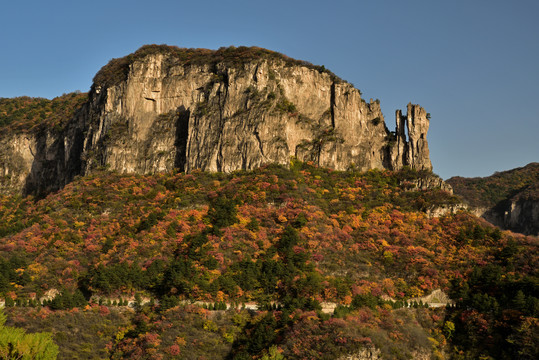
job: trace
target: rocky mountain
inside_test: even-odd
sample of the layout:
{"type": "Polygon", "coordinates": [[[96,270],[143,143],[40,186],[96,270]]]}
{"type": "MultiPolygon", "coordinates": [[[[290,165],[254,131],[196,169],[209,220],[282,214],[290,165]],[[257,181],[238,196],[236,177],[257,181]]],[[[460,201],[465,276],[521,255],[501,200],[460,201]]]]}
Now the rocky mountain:
{"type": "Polygon", "coordinates": [[[223,48],[216,51],[149,45],[124,58],[111,60],[95,77],[87,102],[73,111],[73,116],[61,126],[54,127],[37,125],[30,129],[11,129],[0,134],[0,190],[42,195],[61,188],[76,176],[89,174],[104,168],[120,172],[144,174],[176,170],[190,172],[195,169],[228,172],[253,169],[269,162],[288,166],[292,158],[339,170],[354,168],[361,170],[376,169],[398,170],[406,166],[419,170],[432,169],[426,137],[430,117],[420,105],[408,104],[406,116],[396,110],[396,131],[388,131],[378,100],[366,102],[358,89],[321,67],[260,48],[223,48]]]}
{"type": "MultiPolygon", "coordinates": [[[[229,48],[213,51],[147,45],[131,55],[110,61],[96,76],[89,94],[66,94],[51,100],[24,97],[0,100],[0,307],[0,354],[13,354],[33,343],[44,344],[62,359],[88,358],[217,359],[433,359],[456,358],[538,359],[538,238],[501,230],[467,212],[441,179],[432,174],[426,139],[430,116],[420,106],[409,104],[406,115],[396,111],[396,131],[388,131],[377,101],[364,102],[359,91],[324,68],[258,48],[229,48]],[[20,191],[38,198],[11,195],[20,191]]],[[[504,199],[527,199],[536,193],[537,173],[530,170],[482,182],[468,188],[479,203],[495,204],[504,199]]]]}
{"type": "Polygon", "coordinates": [[[455,194],[460,195],[477,215],[500,227],[529,235],[539,235],[539,163],[531,163],[523,167],[496,173],[491,176],[482,178],[481,177],[473,178],[454,177],[446,181],[453,187],[455,194]]]}

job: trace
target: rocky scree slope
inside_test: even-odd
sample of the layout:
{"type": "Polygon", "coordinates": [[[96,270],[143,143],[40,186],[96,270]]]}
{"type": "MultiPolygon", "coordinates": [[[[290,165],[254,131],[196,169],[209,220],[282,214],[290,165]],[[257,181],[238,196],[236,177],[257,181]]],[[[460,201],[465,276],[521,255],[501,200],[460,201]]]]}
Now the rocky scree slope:
{"type": "Polygon", "coordinates": [[[378,101],[364,102],[360,91],[322,67],[289,58],[281,54],[259,48],[233,47],[216,50],[186,49],[162,45],[148,45],[123,58],[112,60],[98,72],[86,102],[63,127],[38,126],[26,131],[5,131],[0,136],[0,191],[14,191],[26,194],[43,195],[61,188],[78,175],[86,175],[103,168],[124,173],[151,173],[174,170],[189,172],[195,169],[229,172],[241,169],[252,169],[268,163],[288,165],[291,157],[339,170],[351,168],[366,170],[375,168],[397,170],[407,166],[419,170],[432,170],[426,136],[429,126],[429,116],[421,106],[408,104],[406,115],[396,111],[396,131],[388,131],[378,101]]]}

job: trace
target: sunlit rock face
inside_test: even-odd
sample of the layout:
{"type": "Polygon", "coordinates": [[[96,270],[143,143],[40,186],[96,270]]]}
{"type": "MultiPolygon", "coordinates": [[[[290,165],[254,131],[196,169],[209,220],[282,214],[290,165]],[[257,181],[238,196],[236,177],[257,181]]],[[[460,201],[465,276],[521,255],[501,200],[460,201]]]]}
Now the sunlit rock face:
{"type": "MultiPolygon", "coordinates": [[[[432,169],[426,137],[429,125],[427,114],[421,106],[409,104],[407,116],[398,111],[396,132],[387,129],[378,101],[363,101],[360,91],[323,68],[289,58],[263,49],[253,48],[226,49],[217,51],[180,49],[163,46],[145,47],[125,58],[113,60],[97,74],[88,101],[60,134],[31,134],[28,146],[5,148],[12,158],[19,159],[16,166],[17,177],[11,180],[9,187],[23,189],[27,193],[41,193],[60,188],[77,175],[86,175],[99,168],[128,173],[145,173],[200,170],[229,172],[242,169],[249,170],[271,162],[287,166],[292,158],[339,170],[351,168],[366,170],[375,168],[396,170],[406,166],[416,169],[432,169]],[[36,148],[37,143],[42,144],[40,150],[29,155],[28,148],[36,148]]],[[[15,172],[7,160],[2,171],[15,172]]]]}

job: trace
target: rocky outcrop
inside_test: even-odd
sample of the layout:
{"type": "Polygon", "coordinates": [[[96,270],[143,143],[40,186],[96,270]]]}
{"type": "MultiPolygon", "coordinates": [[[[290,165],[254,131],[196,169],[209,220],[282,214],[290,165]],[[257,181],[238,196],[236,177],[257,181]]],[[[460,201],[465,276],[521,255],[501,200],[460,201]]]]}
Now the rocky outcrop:
{"type": "Polygon", "coordinates": [[[501,228],[529,235],[539,235],[539,163],[531,163],[525,166],[502,172],[498,172],[488,177],[480,178],[470,178],[454,177],[446,181],[453,187],[455,193],[463,198],[471,212],[480,217],[501,228]]]}
{"type": "Polygon", "coordinates": [[[358,350],[352,354],[345,355],[338,358],[338,360],[379,360],[383,359],[381,352],[381,351],[373,347],[366,347],[359,350],[358,350]]]}
{"type": "MultiPolygon", "coordinates": [[[[383,355],[381,351],[373,347],[365,347],[351,354],[346,355],[338,357],[338,360],[380,360],[388,358],[383,355]]],[[[410,355],[412,359],[421,360],[429,360],[435,358],[440,358],[435,356],[427,349],[419,350],[412,351],[410,355]]]]}
{"type": "Polygon", "coordinates": [[[23,134],[13,134],[10,136],[0,135],[0,192],[5,193],[22,190],[22,186],[25,182],[33,163],[36,151],[36,143],[34,137],[23,134]]]}
{"type": "Polygon", "coordinates": [[[448,305],[454,305],[455,302],[449,298],[449,297],[445,292],[440,289],[435,289],[429,294],[422,297],[414,298],[408,300],[407,302],[409,306],[412,306],[414,302],[426,304],[430,307],[444,307],[448,305]]]}
{"type": "MultiPolygon", "coordinates": [[[[125,58],[111,61],[96,77],[88,101],[60,134],[52,135],[45,131],[26,140],[18,139],[18,146],[12,146],[2,166],[4,174],[11,175],[9,187],[24,189],[26,193],[42,193],[59,188],[75,176],[88,174],[98,169],[107,169],[120,172],[143,173],[202,170],[227,172],[252,169],[268,163],[289,164],[292,157],[339,170],[351,168],[366,170],[375,168],[396,170],[406,166],[416,169],[431,169],[426,135],[429,125],[427,114],[421,106],[409,104],[406,117],[397,111],[397,127],[394,133],[387,129],[378,101],[364,101],[359,90],[322,68],[287,58],[279,54],[255,48],[221,49],[217,51],[180,49],[163,46],[148,46],[125,58]]],[[[14,139],[1,139],[10,144],[14,139]]]]}
{"type": "MultiPolygon", "coordinates": [[[[71,181],[75,176],[83,174],[81,170],[83,151],[84,127],[76,121],[71,121],[69,129],[61,131],[40,126],[28,132],[8,132],[0,135],[0,193],[21,193],[42,196],[61,188],[71,181]]],[[[75,116],[83,116],[85,105],[75,116]]]]}
{"type": "MultiPolygon", "coordinates": [[[[522,197],[511,200],[503,213],[503,227],[510,230],[532,235],[539,235],[539,198],[529,198],[522,197]]],[[[539,184],[536,184],[536,191],[539,190],[539,184]]],[[[501,219],[501,216],[497,217],[501,219]]]]}
{"type": "Polygon", "coordinates": [[[468,210],[468,206],[464,204],[460,203],[462,204],[447,204],[439,206],[433,206],[425,210],[426,215],[430,218],[436,218],[444,216],[450,214],[454,214],[460,211],[463,211],[468,210]]]}
{"type": "Polygon", "coordinates": [[[405,166],[409,166],[415,169],[421,169],[432,170],[432,166],[429,153],[428,144],[426,137],[429,127],[430,122],[428,113],[420,106],[409,103],[407,107],[407,114],[403,116],[401,110],[396,110],[396,130],[393,136],[396,143],[391,152],[391,160],[392,168],[397,169],[405,166]],[[408,139],[406,136],[406,129],[408,133],[408,139]]]}
{"type": "Polygon", "coordinates": [[[451,186],[445,182],[438,176],[434,174],[430,173],[424,173],[414,179],[408,179],[404,182],[401,183],[407,190],[412,191],[426,190],[435,188],[439,188],[451,194],[454,192],[451,186]]]}

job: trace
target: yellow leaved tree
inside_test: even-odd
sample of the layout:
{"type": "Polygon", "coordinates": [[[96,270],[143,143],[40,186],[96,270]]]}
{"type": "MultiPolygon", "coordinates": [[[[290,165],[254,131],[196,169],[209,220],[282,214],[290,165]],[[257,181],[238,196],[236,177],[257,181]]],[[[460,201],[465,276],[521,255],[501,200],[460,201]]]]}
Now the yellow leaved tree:
{"type": "Polygon", "coordinates": [[[6,316],[0,308],[0,359],[12,360],[16,359],[25,360],[53,360],[57,358],[58,352],[58,346],[53,342],[51,333],[39,333],[27,334],[24,329],[5,326],[6,316]]]}

